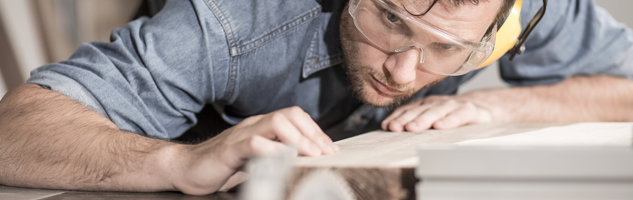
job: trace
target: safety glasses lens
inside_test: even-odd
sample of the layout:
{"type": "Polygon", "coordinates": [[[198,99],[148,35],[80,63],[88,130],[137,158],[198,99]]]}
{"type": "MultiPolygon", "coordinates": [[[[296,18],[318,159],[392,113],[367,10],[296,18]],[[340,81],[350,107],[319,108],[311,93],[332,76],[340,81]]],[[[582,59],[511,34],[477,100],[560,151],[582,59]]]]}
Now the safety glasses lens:
{"type": "MultiPolygon", "coordinates": [[[[396,8],[390,7],[391,2],[383,0],[362,0],[359,5],[354,17],[356,26],[365,37],[374,44],[385,51],[397,53],[409,50],[420,50],[420,61],[424,60],[423,67],[435,73],[449,75],[456,75],[462,72],[466,69],[470,70],[485,60],[485,57],[490,54],[485,52],[486,48],[481,48],[481,42],[473,43],[454,37],[449,37],[447,33],[434,27],[429,24],[423,24],[412,16],[403,14],[396,8]]],[[[426,5],[422,5],[418,7],[410,7],[416,11],[423,11],[426,5]]],[[[432,1],[419,1],[428,3],[427,8],[431,6],[432,1]]]]}

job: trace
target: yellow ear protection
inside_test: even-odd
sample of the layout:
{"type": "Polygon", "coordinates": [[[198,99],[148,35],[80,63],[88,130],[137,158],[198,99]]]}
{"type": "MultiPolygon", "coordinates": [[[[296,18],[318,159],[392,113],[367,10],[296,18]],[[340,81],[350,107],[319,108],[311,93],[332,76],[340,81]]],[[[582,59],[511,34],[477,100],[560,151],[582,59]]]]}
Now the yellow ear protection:
{"type": "Polygon", "coordinates": [[[500,21],[502,24],[497,31],[496,36],[494,49],[490,57],[479,66],[476,69],[484,67],[497,60],[507,53],[511,53],[509,59],[512,60],[516,54],[521,54],[525,49],[524,42],[527,37],[542,18],[545,12],[547,0],[543,0],[543,5],[531,21],[523,34],[521,34],[520,13],[523,0],[515,0],[515,2],[505,19],[500,21]]]}

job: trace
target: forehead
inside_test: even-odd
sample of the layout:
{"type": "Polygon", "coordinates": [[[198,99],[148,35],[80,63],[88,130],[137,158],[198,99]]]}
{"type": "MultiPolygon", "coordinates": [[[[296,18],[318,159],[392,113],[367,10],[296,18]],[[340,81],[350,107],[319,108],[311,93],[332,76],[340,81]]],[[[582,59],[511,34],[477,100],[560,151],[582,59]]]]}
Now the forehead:
{"type": "Polygon", "coordinates": [[[484,35],[486,30],[492,23],[501,5],[501,0],[479,0],[478,4],[474,4],[469,0],[465,0],[458,5],[455,5],[452,0],[439,0],[433,5],[433,0],[392,0],[393,3],[409,12],[404,14],[411,15],[421,15],[416,18],[422,19],[440,28],[441,29],[465,39],[473,41],[478,41],[484,35]],[[428,11],[426,14],[422,15],[421,14],[428,11]],[[434,5],[429,9],[429,6],[434,5]]]}

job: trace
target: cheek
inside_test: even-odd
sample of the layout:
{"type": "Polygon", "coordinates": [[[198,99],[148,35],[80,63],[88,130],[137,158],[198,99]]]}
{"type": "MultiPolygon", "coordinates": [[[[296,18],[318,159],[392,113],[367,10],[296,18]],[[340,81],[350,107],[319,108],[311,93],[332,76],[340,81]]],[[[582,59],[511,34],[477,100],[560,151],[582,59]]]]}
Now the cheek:
{"type": "MultiPolygon", "coordinates": [[[[387,54],[376,48],[371,45],[364,43],[360,43],[359,46],[358,50],[358,54],[357,54],[359,57],[358,61],[360,61],[362,66],[373,66],[371,67],[377,70],[381,68],[386,60],[387,60],[388,56],[387,54]]],[[[383,70],[378,70],[381,71],[383,70]]]]}
{"type": "Polygon", "coordinates": [[[346,33],[342,33],[343,37],[342,39],[348,41],[344,41],[344,45],[349,45],[346,47],[344,46],[346,57],[349,57],[349,60],[355,62],[354,65],[361,66],[370,66],[375,69],[378,70],[383,64],[387,59],[388,55],[376,47],[368,40],[354,27],[351,28],[347,27],[346,33]]]}
{"type": "Polygon", "coordinates": [[[445,79],[448,76],[436,74],[427,70],[422,67],[418,67],[416,71],[416,80],[415,87],[416,91],[430,84],[435,84],[437,81],[445,79]]]}

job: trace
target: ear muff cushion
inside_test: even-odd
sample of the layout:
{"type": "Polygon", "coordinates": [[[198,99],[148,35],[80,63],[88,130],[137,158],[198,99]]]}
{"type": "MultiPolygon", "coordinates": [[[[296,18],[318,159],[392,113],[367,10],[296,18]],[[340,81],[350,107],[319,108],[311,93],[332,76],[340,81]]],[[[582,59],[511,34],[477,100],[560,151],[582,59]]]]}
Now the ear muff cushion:
{"type": "Polygon", "coordinates": [[[513,48],[516,42],[520,35],[521,31],[521,26],[519,18],[523,0],[516,0],[507,17],[503,24],[499,29],[496,34],[495,45],[492,53],[489,58],[476,68],[477,69],[484,67],[497,60],[504,55],[511,49],[513,48]]]}

